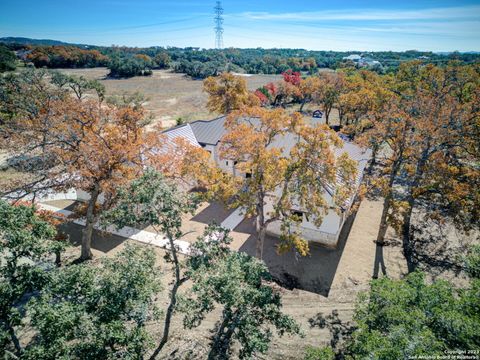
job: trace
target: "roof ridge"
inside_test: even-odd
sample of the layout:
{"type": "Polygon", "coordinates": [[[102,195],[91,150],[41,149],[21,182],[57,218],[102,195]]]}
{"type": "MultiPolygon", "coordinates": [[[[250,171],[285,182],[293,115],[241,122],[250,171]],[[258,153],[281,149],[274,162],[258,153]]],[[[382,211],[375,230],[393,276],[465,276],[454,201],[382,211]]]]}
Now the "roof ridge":
{"type": "Polygon", "coordinates": [[[164,133],[177,129],[181,128],[185,126],[189,125],[189,123],[185,123],[183,124],[177,125],[173,127],[171,127],[161,131],[163,133],[164,133]]]}
{"type": "Polygon", "coordinates": [[[206,123],[215,121],[220,119],[226,117],[226,115],[221,115],[223,116],[220,116],[216,118],[208,120],[201,120],[201,119],[193,121],[187,124],[193,124],[201,122],[202,123],[206,123]]]}

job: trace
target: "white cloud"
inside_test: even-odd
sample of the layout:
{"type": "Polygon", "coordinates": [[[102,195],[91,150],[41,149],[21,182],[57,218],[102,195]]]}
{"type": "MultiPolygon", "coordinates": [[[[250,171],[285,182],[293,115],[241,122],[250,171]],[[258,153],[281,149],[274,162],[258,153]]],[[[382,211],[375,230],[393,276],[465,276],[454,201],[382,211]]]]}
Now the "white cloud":
{"type": "Polygon", "coordinates": [[[302,12],[276,13],[266,12],[246,12],[230,16],[241,17],[253,20],[285,20],[306,21],[306,22],[323,20],[326,21],[353,20],[360,21],[385,20],[415,20],[454,19],[465,19],[480,18],[480,6],[466,6],[462,7],[431,8],[415,10],[380,10],[376,9],[348,10],[338,10],[324,11],[302,12]]]}

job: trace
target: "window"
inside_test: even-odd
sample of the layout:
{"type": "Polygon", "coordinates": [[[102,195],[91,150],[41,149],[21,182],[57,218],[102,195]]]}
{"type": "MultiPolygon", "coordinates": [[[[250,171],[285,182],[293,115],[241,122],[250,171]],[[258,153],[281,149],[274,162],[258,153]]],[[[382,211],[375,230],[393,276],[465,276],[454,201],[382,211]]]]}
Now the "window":
{"type": "Polygon", "coordinates": [[[237,165],[238,161],[234,161],[234,166],[237,165]]]}
{"type": "Polygon", "coordinates": [[[250,173],[246,173],[245,175],[245,179],[246,177],[247,179],[252,177],[252,174],[250,173]]]}
{"type": "Polygon", "coordinates": [[[227,162],[226,160],[226,166],[230,165],[229,164],[228,160],[227,162]]]}

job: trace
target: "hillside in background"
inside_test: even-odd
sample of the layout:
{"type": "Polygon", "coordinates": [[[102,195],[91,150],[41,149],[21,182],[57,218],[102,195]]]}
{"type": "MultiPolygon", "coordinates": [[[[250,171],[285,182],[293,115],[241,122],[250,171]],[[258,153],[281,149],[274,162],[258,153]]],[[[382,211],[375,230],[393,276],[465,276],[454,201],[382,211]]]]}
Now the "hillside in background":
{"type": "Polygon", "coordinates": [[[31,45],[53,46],[56,45],[69,45],[81,47],[88,47],[90,45],[69,43],[57,40],[47,39],[35,39],[23,37],[0,37],[0,43],[8,44],[31,45]]]}
{"type": "Polygon", "coordinates": [[[257,74],[281,74],[289,70],[300,72],[305,75],[318,73],[321,69],[358,68],[368,69],[382,74],[396,71],[401,63],[414,60],[442,66],[453,60],[465,63],[474,63],[480,61],[480,54],[472,52],[466,53],[455,52],[447,53],[440,53],[412,50],[400,52],[386,51],[367,52],[353,51],[324,51],[282,48],[265,49],[261,48],[245,48],[205,49],[193,47],[182,48],[172,47],[149,47],[145,48],[118,46],[100,46],[80,44],[71,44],[55,40],[45,40],[16,37],[0,37],[0,42],[17,52],[17,56],[23,61],[31,63],[36,67],[57,68],[89,68],[106,66],[110,69],[109,78],[126,78],[134,76],[151,76],[153,69],[170,69],[177,73],[184,73],[195,79],[200,79],[226,72],[257,74]]]}

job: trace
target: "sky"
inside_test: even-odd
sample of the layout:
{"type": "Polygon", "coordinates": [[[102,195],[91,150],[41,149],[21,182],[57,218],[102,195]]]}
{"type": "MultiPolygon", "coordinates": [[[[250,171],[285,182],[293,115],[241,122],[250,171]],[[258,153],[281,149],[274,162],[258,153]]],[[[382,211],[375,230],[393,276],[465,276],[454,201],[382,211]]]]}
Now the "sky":
{"type": "MultiPolygon", "coordinates": [[[[401,0],[397,1],[309,0],[243,0],[239,1],[223,0],[222,4],[224,9],[224,46],[247,48],[300,48],[316,50],[358,51],[407,50],[442,51],[480,51],[480,1],[456,0],[401,0]]],[[[211,48],[215,46],[213,15],[215,0],[104,0],[0,0],[0,36],[15,36],[58,40],[92,45],[167,46],[211,48]]]]}

